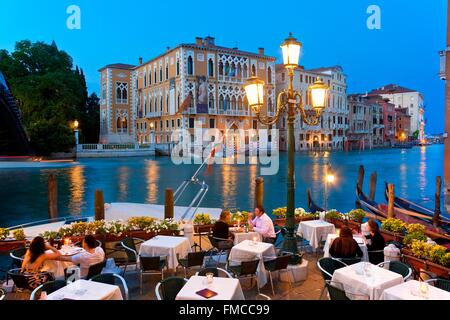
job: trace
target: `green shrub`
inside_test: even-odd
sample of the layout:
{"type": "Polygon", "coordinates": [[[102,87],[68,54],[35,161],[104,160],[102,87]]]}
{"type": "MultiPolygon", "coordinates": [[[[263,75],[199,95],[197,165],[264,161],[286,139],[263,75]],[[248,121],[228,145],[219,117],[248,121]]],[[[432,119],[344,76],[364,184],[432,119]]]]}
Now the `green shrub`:
{"type": "Polygon", "coordinates": [[[366,216],[366,212],[364,210],[360,209],[353,209],[355,210],[351,210],[348,214],[349,219],[354,220],[352,221],[362,222],[363,218],[367,217],[366,216]]]}
{"type": "Polygon", "coordinates": [[[442,256],[440,263],[442,265],[446,267],[450,268],[450,252],[447,252],[446,254],[442,256]]]}
{"type": "Polygon", "coordinates": [[[54,231],[45,231],[44,233],[40,234],[44,239],[48,241],[49,240],[54,240],[60,238],[60,236],[58,232],[54,231]]]}
{"type": "Polygon", "coordinates": [[[432,246],[432,245],[427,243],[426,241],[416,240],[412,240],[411,249],[413,255],[418,258],[423,259],[427,259],[429,256],[429,252],[432,246]]]}
{"type": "Polygon", "coordinates": [[[211,219],[209,214],[205,213],[198,213],[200,214],[196,214],[194,220],[194,224],[204,225],[208,225],[211,224],[211,219]]]}
{"type": "Polygon", "coordinates": [[[382,227],[384,230],[396,233],[404,233],[406,230],[406,225],[402,220],[394,218],[388,218],[382,222],[382,227]]]}
{"type": "Polygon", "coordinates": [[[148,227],[151,226],[155,219],[151,217],[143,216],[141,217],[132,217],[128,219],[127,224],[128,222],[128,227],[132,230],[144,230],[148,227]]]}
{"type": "Polygon", "coordinates": [[[280,207],[272,210],[272,214],[277,218],[282,219],[282,218],[286,218],[287,208],[288,207],[280,207]]]}
{"type": "Polygon", "coordinates": [[[327,210],[325,217],[328,219],[338,219],[342,220],[346,217],[343,214],[338,212],[337,210],[333,209],[328,211],[327,210]]]}
{"type": "Polygon", "coordinates": [[[439,264],[439,262],[440,264],[447,251],[446,247],[445,247],[438,245],[433,245],[429,248],[428,255],[432,262],[439,264]]]}
{"type": "Polygon", "coordinates": [[[0,240],[5,240],[9,235],[9,229],[5,228],[0,228],[0,240]]]}
{"type": "Polygon", "coordinates": [[[420,224],[408,224],[406,227],[407,233],[418,233],[425,234],[426,229],[425,226],[424,226],[420,224]]]}
{"type": "Polygon", "coordinates": [[[15,229],[17,230],[13,230],[13,236],[16,240],[21,241],[25,240],[26,238],[25,234],[23,229],[15,229]]]}
{"type": "Polygon", "coordinates": [[[427,239],[427,238],[423,233],[417,232],[411,232],[413,233],[409,233],[404,237],[403,242],[404,245],[410,247],[412,244],[413,240],[426,241],[427,239]]]}

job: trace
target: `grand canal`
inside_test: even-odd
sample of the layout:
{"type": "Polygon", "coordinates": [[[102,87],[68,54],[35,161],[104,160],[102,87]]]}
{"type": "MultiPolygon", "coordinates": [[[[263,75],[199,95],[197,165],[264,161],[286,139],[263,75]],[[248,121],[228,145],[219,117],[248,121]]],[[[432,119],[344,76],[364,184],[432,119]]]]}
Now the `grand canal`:
{"type": "MultiPolygon", "coordinates": [[[[58,180],[58,203],[60,216],[77,215],[92,215],[95,189],[104,190],[106,202],[164,203],[164,190],[169,187],[175,188],[194,173],[198,165],[174,165],[168,157],[152,157],[150,158],[125,158],[80,160],[76,164],[57,167],[27,168],[0,168],[0,226],[7,226],[47,218],[47,178],[50,173],[54,173],[58,180]]],[[[328,208],[335,208],[341,211],[348,211],[354,207],[355,199],[355,185],[359,165],[363,164],[366,170],[365,191],[367,192],[370,173],[376,170],[378,174],[377,201],[384,201],[384,181],[394,182],[397,194],[418,202],[429,208],[434,208],[435,177],[442,174],[443,160],[443,144],[424,147],[415,147],[411,149],[384,149],[360,152],[336,152],[296,153],[296,206],[306,207],[306,190],[310,187],[317,203],[323,204],[325,165],[329,162],[336,174],[336,181],[329,189],[328,208]]],[[[254,180],[260,174],[258,165],[214,165],[211,170],[205,170],[202,175],[210,188],[202,206],[212,207],[235,208],[245,210],[251,209],[254,199],[254,180]]],[[[287,153],[280,153],[280,168],[278,174],[273,176],[265,176],[265,205],[268,210],[285,205],[286,195],[287,153]]],[[[183,204],[189,201],[185,198],[183,204]]]]}

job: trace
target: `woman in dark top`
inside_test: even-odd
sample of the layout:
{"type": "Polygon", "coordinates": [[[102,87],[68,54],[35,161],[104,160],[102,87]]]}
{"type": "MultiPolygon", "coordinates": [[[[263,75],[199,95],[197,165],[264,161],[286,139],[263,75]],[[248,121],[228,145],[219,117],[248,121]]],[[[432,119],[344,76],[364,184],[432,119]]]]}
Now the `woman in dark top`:
{"type": "Polygon", "coordinates": [[[335,258],[353,258],[357,256],[362,258],[363,254],[357,242],[353,239],[353,235],[351,229],[346,226],[341,228],[339,237],[338,237],[333,241],[331,246],[329,250],[330,255],[335,258]]]}
{"type": "Polygon", "coordinates": [[[231,219],[231,215],[230,211],[226,210],[223,210],[220,215],[220,219],[214,224],[212,231],[212,236],[215,238],[220,238],[217,240],[220,248],[224,249],[231,248],[233,245],[232,235],[229,231],[229,223],[231,219]],[[225,240],[218,240],[220,239],[227,239],[225,240]]]}
{"type": "Polygon", "coordinates": [[[368,223],[370,230],[370,235],[365,237],[367,238],[365,239],[370,239],[370,244],[368,241],[367,246],[369,251],[372,251],[383,250],[386,245],[383,237],[379,231],[379,227],[377,223],[374,219],[369,219],[368,223]]]}

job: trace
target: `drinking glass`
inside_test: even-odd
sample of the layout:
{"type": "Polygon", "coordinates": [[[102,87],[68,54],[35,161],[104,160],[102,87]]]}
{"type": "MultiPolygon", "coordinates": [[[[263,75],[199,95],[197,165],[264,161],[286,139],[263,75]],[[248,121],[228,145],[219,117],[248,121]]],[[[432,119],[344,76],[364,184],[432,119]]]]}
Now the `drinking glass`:
{"type": "Polygon", "coordinates": [[[206,276],[207,284],[209,285],[213,283],[214,274],[209,272],[207,274],[206,272],[206,276]]]}

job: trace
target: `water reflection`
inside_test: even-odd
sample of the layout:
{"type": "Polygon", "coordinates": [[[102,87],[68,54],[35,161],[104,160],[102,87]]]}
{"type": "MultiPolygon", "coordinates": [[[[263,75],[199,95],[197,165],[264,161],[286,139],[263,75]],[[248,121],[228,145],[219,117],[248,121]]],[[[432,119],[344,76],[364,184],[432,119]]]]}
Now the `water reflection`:
{"type": "Polygon", "coordinates": [[[427,160],[426,153],[426,148],[427,147],[424,146],[420,147],[420,155],[419,176],[419,180],[420,198],[424,198],[426,197],[425,190],[427,183],[426,171],[427,167],[426,160],[427,160]]]}
{"type": "Polygon", "coordinates": [[[237,168],[230,165],[222,165],[222,175],[223,197],[223,208],[235,208],[236,206],[237,185],[237,181],[238,177],[236,173],[237,168]]]}
{"type": "Polygon", "coordinates": [[[158,197],[158,183],[160,176],[160,169],[159,164],[155,161],[147,160],[146,163],[146,179],[147,191],[146,202],[149,203],[157,203],[158,197]]]}
{"type": "Polygon", "coordinates": [[[129,182],[130,168],[126,166],[122,166],[118,168],[118,178],[119,188],[118,201],[121,202],[125,202],[127,201],[128,193],[128,186],[129,182]]]}
{"type": "Polygon", "coordinates": [[[84,166],[77,166],[71,168],[69,173],[70,189],[70,194],[71,194],[68,207],[69,207],[69,212],[74,215],[81,215],[82,208],[84,204],[85,188],[84,166]]]}

